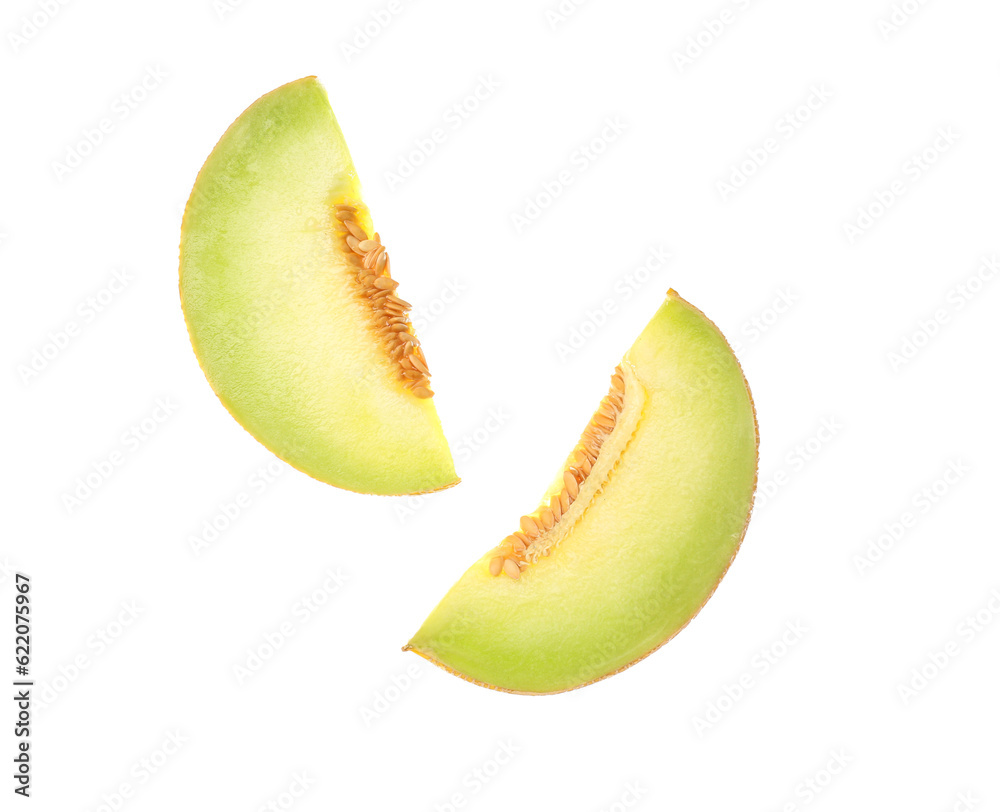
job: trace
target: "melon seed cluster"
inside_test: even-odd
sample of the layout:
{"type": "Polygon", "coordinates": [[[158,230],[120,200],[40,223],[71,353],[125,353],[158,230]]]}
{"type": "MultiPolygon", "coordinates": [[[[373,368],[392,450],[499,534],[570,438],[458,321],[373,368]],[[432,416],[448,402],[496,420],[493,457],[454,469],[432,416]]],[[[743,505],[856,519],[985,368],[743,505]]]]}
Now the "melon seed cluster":
{"type": "Polygon", "coordinates": [[[394,294],[399,283],[391,278],[388,254],[377,233],[370,238],[356,221],[357,207],[341,203],[335,206],[334,216],[343,229],[345,253],[350,263],[357,268],[357,279],[361,287],[362,295],[371,308],[376,331],[385,345],[390,358],[396,362],[402,384],[420,398],[430,398],[433,394],[429,381],[429,369],[407,314],[411,305],[394,294]]]}
{"type": "MultiPolygon", "coordinates": [[[[494,577],[503,573],[515,580],[519,579],[521,571],[528,567],[527,552],[532,542],[555,526],[579,494],[580,487],[590,473],[605,440],[611,433],[623,408],[625,387],[621,367],[617,366],[612,378],[610,388],[582,435],[572,454],[572,463],[563,475],[563,489],[557,494],[552,496],[547,506],[542,506],[532,514],[520,517],[520,530],[504,538],[489,563],[489,571],[494,577]]],[[[548,555],[547,548],[542,554],[548,555]]]]}

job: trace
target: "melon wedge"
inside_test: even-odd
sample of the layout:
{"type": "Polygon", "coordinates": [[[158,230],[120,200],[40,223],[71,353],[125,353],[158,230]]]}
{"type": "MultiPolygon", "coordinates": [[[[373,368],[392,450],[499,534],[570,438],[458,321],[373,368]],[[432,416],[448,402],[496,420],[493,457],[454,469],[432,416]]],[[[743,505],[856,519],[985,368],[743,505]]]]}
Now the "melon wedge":
{"type": "Polygon", "coordinates": [[[408,319],[408,304],[398,294],[381,238],[375,233],[351,157],[322,85],[313,76],[282,86],[253,103],[223,135],[199,173],[184,214],[180,258],[180,294],[191,343],[207,379],[225,407],[250,434],[289,464],[322,481],[349,490],[380,494],[404,494],[434,491],[457,483],[453,461],[433,403],[425,357],[408,319]]]}
{"type": "Polygon", "coordinates": [[[720,331],[698,310],[670,290],[667,300],[628,352],[613,377],[610,391],[536,511],[521,518],[518,529],[473,565],[440,602],[404,650],[413,651],[454,674],[487,687],[523,694],[547,694],[570,690],[614,674],[648,655],[682,629],[711,596],[736,554],[748,524],[756,482],[758,435],[753,403],[740,366],[720,331]]]}

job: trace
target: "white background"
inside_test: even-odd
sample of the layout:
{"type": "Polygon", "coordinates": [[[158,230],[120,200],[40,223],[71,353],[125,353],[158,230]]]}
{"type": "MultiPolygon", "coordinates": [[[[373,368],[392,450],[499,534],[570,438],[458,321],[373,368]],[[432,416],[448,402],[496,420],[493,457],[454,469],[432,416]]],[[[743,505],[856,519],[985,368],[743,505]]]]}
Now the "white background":
{"type": "MultiPolygon", "coordinates": [[[[0,247],[5,403],[0,678],[13,680],[13,569],[33,577],[36,691],[33,800],[14,799],[4,777],[2,807],[56,810],[258,809],[307,782],[295,811],[344,809],[601,810],[999,809],[1000,554],[995,533],[998,283],[982,260],[998,254],[1000,7],[985,0],[909,2],[890,31],[891,2],[586,2],[561,8],[518,0],[491,5],[444,0],[385,2],[54,2],[15,0],[3,4],[0,247]],[[309,73],[325,82],[406,299],[430,311],[419,331],[432,366],[438,407],[464,483],[427,499],[384,499],[336,491],[276,462],[220,407],[188,345],[175,285],[180,214],[198,168],[229,123],[261,93],[309,73]],[[399,649],[456,577],[532,508],[605,390],[610,372],[671,287],[708,313],[737,345],[760,415],[762,492],[741,553],[711,603],[676,640],[626,673],[576,692],[545,698],[510,696],[465,683],[399,649]],[[197,556],[190,541],[243,493],[241,515],[197,556]],[[235,669],[286,622],[292,630],[278,652],[241,679],[235,669]],[[122,462],[76,507],[64,497],[116,451],[122,462]],[[845,227],[898,181],[904,192],[853,239],[845,227]],[[775,148],[734,194],[718,187],[771,137],[775,148]],[[615,118],[625,127],[592,161],[579,152],[615,118]],[[649,273],[635,271],[661,246],[672,258],[649,273]],[[437,126],[445,133],[426,158],[419,145],[437,126]],[[571,181],[552,200],[544,195],[563,169],[571,181]],[[166,757],[157,748],[178,732],[185,744],[166,757]],[[103,118],[111,125],[94,148],[86,143],[103,118]],[[414,168],[394,189],[387,173],[414,168]]],[[[13,756],[13,704],[6,702],[0,742],[5,777],[13,756]]]]}

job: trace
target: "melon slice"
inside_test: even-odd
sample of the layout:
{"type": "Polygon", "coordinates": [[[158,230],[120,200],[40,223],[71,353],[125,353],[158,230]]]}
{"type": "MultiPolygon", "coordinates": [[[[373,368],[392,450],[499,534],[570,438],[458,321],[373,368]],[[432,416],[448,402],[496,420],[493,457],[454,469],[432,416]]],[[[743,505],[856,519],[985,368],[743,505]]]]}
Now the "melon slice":
{"type": "Polygon", "coordinates": [[[427,362],[408,316],[409,304],[399,296],[386,251],[372,223],[351,157],[322,85],[313,76],[282,86],[253,103],[224,134],[199,173],[184,214],[180,260],[180,294],[191,343],[208,381],[226,408],[251,435],[291,465],[320,480],[349,490],[381,494],[404,494],[434,491],[457,483],[453,461],[433,403],[427,362]]]}
{"type": "Polygon", "coordinates": [[[546,694],[573,689],[614,674],[648,655],[682,629],[708,600],[733,560],[748,524],[756,482],[758,435],[752,399],[740,366],[720,331],[698,310],[670,290],[667,300],[623,359],[600,406],[536,511],[521,518],[518,529],[476,562],[450,590],[406,647],[456,675],[485,686],[515,693],[546,694]]]}

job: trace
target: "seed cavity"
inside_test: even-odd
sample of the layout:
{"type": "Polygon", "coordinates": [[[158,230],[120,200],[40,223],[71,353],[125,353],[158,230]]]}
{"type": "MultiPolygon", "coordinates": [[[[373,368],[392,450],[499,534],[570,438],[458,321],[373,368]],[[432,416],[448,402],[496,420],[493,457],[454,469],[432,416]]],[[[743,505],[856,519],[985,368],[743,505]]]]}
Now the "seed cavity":
{"type": "MultiPolygon", "coordinates": [[[[377,232],[370,237],[357,220],[358,207],[351,204],[334,204],[333,215],[340,249],[348,263],[357,268],[356,278],[360,297],[368,306],[371,312],[374,330],[385,347],[387,357],[396,362],[398,378],[404,387],[421,399],[433,397],[429,379],[430,372],[408,316],[411,305],[394,294],[399,284],[391,278],[389,258],[377,232]]],[[[496,574],[502,570],[508,572],[501,557],[496,574]]],[[[510,577],[519,577],[519,568],[514,563],[513,568],[517,574],[510,577]]]]}
{"type": "MultiPolygon", "coordinates": [[[[366,234],[357,223],[349,219],[339,218],[344,220],[344,225],[354,238],[360,241],[366,239],[366,234]]],[[[345,213],[338,213],[338,215],[345,213]]]]}
{"type": "MultiPolygon", "coordinates": [[[[509,536],[498,546],[490,560],[489,569],[491,575],[498,576],[502,573],[515,580],[519,579],[523,570],[527,568],[530,548],[536,540],[556,527],[580,493],[580,487],[588,477],[605,441],[615,428],[624,407],[625,387],[624,375],[619,365],[612,376],[610,387],[570,456],[572,463],[563,473],[563,488],[551,497],[547,505],[542,505],[532,514],[520,517],[520,530],[509,536]]],[[[547,556],[551,550],[544,546],[541,554],[547,556]]]]}
{"type": "Polygon", "coordinates": [[[503,561],[502,568],[504,573],[514,580],[518,580],[520,577],[520,568],[515,560],[511,558],[507,558],[503,561]]]}
{"type": "Polygon", "coordinates": [[[534,538],[540,535],[540,529],[533,516],[526,515],[521,517],[520,522],[520,526],[523,532],[530,538],[534,538]]]}

